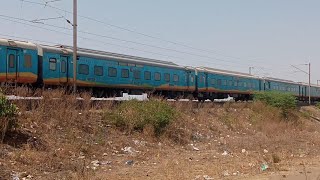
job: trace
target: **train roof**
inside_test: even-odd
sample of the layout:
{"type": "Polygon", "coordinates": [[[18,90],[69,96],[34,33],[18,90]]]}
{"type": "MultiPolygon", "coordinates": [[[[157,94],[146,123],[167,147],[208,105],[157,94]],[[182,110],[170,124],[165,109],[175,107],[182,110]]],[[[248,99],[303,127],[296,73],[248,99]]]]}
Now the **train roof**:
{"type": "MultiPolygon", "coordinates": [[[[100,59],[107,58],[113,59],[120,62],[126,62],[135,63],[143,65],[145,64],[152,65],[168,67],[173,68],[185,69],[189,69],[191,68],[181,66],[172,62],[168,61],[159,60],[134,56],[115,53],[113,53],[105,51],[91,50],[93,49],[78,48],[78,52],[77,52],[79,56],[84,56],[96,58],[100,59]]],[[[53,46],[45,45],[41,45],[44,50],[67,54],[72,54],[73,51],[72,46],[60,45],[53,46]]]]}
{"type": "Polygon", "coordinates": [[[291,80],[287,80],[278,78],[268,77],[264,77],[265,80],[275,81],[278,82],[286,83],[297,84],[301,84],[299,83],[291,80]]]}
{"type": "Polygon", "coordinates": [[[197,70],[213,73],[221,74],[226,75],[230,75],[240,77],[255,79],[260,79],[259,77],[245,73],[233,71],[218,69],[207,67],[198,67],[197,70]]]}
{"type": "Polygon", "coordinates": [[[26,41],[16,40],[10,39],[0,38],[0,45],[7,46],[22,48],[27,49],[37,50],[37,45],[33,43],[26,41]]]}

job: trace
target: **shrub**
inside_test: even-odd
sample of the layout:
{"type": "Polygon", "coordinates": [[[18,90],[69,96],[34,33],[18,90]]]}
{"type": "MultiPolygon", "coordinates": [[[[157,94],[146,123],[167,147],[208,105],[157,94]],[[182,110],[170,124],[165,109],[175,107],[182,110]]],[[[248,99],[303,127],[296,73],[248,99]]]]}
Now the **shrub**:
{"type": "Polygon", "coordinates": [[[177,111],[166,102],[158,100],[152,100],[145,102],[139,102],[135,100],[123,102],[117,107],[112,111],[105,114],[105,118],[107,122],[112,124],[125,130],[132,131],[143,131],[144,128],[151,125],[154,130],[154,134],[157,136],[161,135],[164,130],[171,122],[177,118],[177,111]]]}
{"type": "Polygon", "coordinates": [[[268,91],[264,92],[259,92],[255,93],[254,98],[255,101],[260,101],[265,103],[270,106],[278,108],[281,110],[283,116],[286,117],[287,117],[290,110],[294,109],[297,105],[297,101],[294,95],[293,95],[289,93],[285,93],[274,91],[268,91]]]}
{"type": "Polygon", "coordinates": [[[1,94],[0,95],[0,136],[0,142],[2,142],[4,138],[7,131],[11,130],[16,127],[17,127],[17,111],[18,111],[17,107],[9,102],[6,98],[6,97],[1,94]]]}
{"type": "Polygon", "coordinates": [[[317,102],[316,105],[316,107],[320,109],[320,102],[317,102]]]}

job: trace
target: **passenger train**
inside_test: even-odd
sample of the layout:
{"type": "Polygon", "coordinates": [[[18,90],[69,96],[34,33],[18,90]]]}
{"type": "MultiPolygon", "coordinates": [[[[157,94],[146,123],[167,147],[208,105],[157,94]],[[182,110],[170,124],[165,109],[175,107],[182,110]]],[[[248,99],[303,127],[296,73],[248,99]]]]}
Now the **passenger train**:
{"type": "MultiPolygon", "coordinates": [[[[164,96],[170,98],[182,97],[187,98],[193,98],[201,100],[223,98],[229,95],[238,100],[246,100],[251,99],[254,92],[259,91],[272,91],[288,92],[293,94],[302,101],[308,99],[309,93],[307,84],[268,77],[263,78],[244,73],[217,69],[206,67],[184,67],[171,62],[107,52],[81,48],[78,48],[77,67],[77,77],[76,84],[80,90],[90,90],[96,97],[103,97],[119,95],[124,92],[132,94],[137,94],[145,92],[164,96]]],[[[28,85],[35,87],[67,87],[73,85],[73,64],[72,47],[60,45],[54,46],[42,45],[24,41],[5,39],[0,39],[0,82],[2,86],[9,84],[28,85]]],[[[311,97],[314,102],[320,100],[320,86],[312,85],[311,90],[311,97]]]]}

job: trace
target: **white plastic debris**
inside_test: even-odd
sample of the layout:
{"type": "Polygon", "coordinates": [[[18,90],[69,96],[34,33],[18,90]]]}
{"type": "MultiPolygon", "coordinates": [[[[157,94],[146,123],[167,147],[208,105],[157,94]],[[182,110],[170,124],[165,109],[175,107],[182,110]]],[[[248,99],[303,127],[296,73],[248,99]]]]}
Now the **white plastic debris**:
{"type": "Polygon", "coordinates": [[[224,156],[228,155],[228,153],[229,152],[225,151],[221,154],[224,156]]]}

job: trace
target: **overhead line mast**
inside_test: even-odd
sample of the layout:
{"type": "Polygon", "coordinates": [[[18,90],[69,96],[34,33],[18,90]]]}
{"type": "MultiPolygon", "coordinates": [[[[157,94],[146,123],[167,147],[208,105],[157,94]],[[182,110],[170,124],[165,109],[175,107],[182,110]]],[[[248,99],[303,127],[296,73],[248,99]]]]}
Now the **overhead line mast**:
{"type": "Polygon", "coordinates": [[[73,93],[76,93],[77,91],[77,0],[73,0],[73,93]]]}

